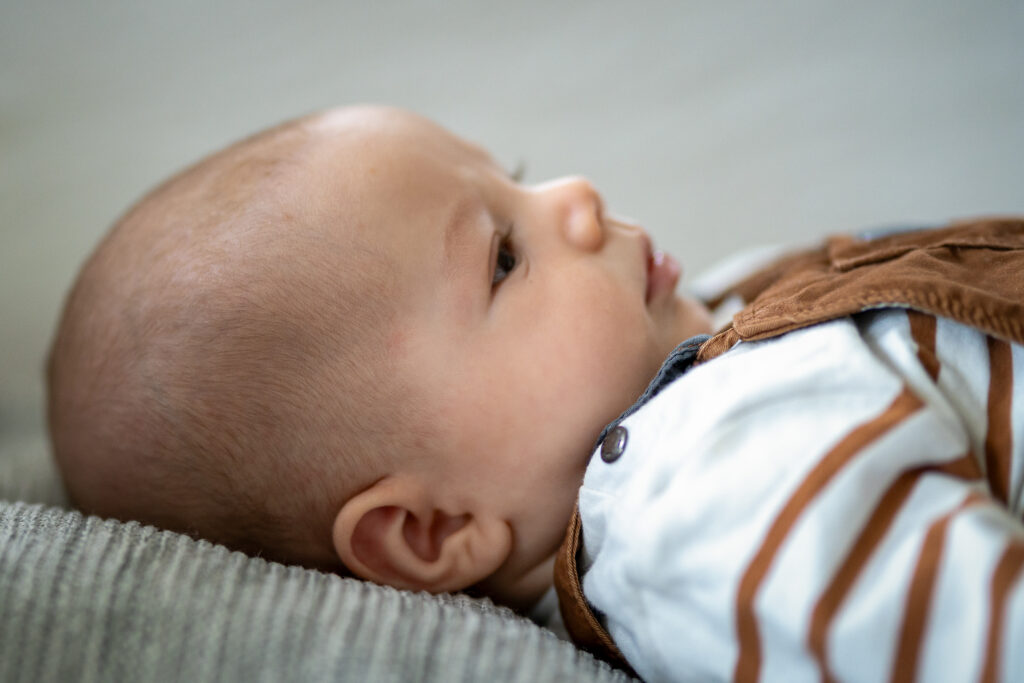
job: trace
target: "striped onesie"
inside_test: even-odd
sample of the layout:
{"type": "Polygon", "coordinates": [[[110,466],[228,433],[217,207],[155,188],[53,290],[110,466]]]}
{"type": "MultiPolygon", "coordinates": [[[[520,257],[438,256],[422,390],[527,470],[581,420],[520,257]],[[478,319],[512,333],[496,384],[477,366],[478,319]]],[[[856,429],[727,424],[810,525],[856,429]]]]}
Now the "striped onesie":
{"type": "Polygon", "coordinates": [[[596,455],[588,468],[578,501],[584,541],[581,571],[583,591],[628,662],[646,680],[1024,680],[1024,426],[1024,349],[946,319],[899,309],[885,309],[836,320],[768,340],[739,344],[716,360],[689,370],[621,423],[629,435],[621,456],[609,464],[596,455]]]}

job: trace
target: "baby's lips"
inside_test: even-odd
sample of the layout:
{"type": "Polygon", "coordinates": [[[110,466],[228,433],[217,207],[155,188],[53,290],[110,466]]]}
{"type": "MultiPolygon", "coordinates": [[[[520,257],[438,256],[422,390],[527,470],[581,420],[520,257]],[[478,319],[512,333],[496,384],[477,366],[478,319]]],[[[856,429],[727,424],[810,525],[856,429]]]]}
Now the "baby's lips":
{"type": "Polygon", "coordinates": [[[652,252],[648,260],[647,289],[645,299],[648,303],[663,296],[667,292],[671,293],[675,288],[681,275],[682,269],[677,260],[668,253],[659,250],[652,252]]]}

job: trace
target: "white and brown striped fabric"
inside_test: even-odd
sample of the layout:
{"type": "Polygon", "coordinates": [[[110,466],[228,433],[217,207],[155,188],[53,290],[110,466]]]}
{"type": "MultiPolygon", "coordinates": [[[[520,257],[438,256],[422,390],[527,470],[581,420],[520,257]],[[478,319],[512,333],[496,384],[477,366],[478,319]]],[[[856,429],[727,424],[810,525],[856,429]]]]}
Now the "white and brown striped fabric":
{"type": "Polygon", "coordinates": [[[584,546],[579,556],[583,593],[626,660],[645,680],[1024,680],[1024,348],[947,319],[900,309],[885,309],[836,320],[765,340],[744,343],[681,377],[623,423],[630,433],[625,454],[611,465],[594,457],[578,499],[584,546]]]}

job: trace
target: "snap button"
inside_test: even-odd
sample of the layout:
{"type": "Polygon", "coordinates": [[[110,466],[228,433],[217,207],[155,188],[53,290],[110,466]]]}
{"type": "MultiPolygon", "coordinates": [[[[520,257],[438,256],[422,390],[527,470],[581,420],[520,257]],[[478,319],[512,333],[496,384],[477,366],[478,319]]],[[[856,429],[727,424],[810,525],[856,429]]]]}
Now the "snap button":
{"type": "Polygon", "coordinates": [[[607,463],[612,463],[619,459],[625,450],[628,439],[628,430],[623,426],[619,425],[610,431],[602,443],[601,452],[601,459],[607,463]]]}

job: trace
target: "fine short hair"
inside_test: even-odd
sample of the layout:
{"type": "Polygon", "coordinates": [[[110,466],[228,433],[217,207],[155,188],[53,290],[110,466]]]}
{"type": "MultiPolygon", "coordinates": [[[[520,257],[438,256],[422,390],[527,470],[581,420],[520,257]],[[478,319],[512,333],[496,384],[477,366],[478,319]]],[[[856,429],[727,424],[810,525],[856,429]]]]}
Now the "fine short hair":
{"type": "Polygon", "coordinates": [[[72,502],[88,513],[140,521],[202,537],[248,553],[315,566],[331,565],[331,521],[345,499],[368,484],[376,463],[402,448],[403,433],[391,417],[402,409],[408,392],[388,366],[383,340],[393,318],[387,260],[366,241],[352,235],[310,229],[291,211],[279,181],[301,163],[309,137],[307,116],[245,139],[177,174],[144,197],[116,223],[84,265],[67,298],[47,364],[48,423],[56,459],[72,502]]]}

